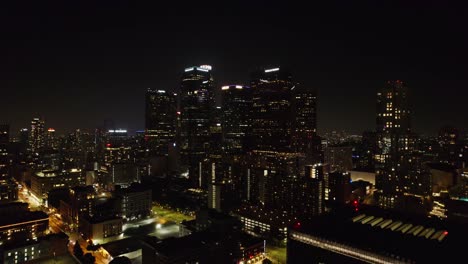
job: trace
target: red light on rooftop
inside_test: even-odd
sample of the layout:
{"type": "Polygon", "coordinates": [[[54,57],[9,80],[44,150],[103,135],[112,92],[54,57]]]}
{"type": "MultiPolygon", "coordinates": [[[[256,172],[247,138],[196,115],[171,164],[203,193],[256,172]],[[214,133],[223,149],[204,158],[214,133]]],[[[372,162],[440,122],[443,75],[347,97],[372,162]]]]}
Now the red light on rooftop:
{"type": "Polygon", "coordinates": [[[294,228],[298,229],[299,228],[301,227],[301,223],[300,222],[296,222],[294,226],[294,228]]]}

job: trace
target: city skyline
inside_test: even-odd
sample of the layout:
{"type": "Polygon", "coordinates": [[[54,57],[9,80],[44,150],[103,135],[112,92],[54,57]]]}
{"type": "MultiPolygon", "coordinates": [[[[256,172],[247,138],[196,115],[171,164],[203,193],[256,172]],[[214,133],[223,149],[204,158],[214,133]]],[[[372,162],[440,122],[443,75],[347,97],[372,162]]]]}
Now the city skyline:
{"type": "Polygon", "coordinates": [[[113,119],[118,126],[134,131],[144,128],[144,97],[147,88],[174,91],[180,84],[181,70],[192,65],[212,64],[216,90],[228,84],[248,84],[249,74],[257,68],[267,65],[289,68],[297,82],[318,92],[318,131],[345,130],[355,134],[374,129],[376,92],[389,80],[403,80],[408,86],[413,110],[414,132],[434,135],[443,125],[452,125],[462,130],[467,130],[466,115],[457,113],[463,113],[463,99],[466,92],[466,51],[464,47],[467,41],[462,28],[465,8],[457,8],[442,4],[411,4],[391,6],[385,3],[372,5],[358,4],[333,4],[317,6],[308,13],[299,5],[274,3],[262,4],[222,6],[214,5],[193,7],[189,5],[179,12],[175,7],[168,6],[165,14],[152,14],[152,6],[135,6],[127,4],[108,6],[97,4],[88,10],[86,3],[76,6],[69,4],[49,8],[41,6],[36,10],[12,6],[8,15],[1,17],[12,27],[3,29],[6,41],[1,44],[5,59],[1,64],[1,83],[4,101],[1,107],[0,119],[10,122],[13,132],[27,126],[32,116],[41,115],[46,119],[47,126],[56,128],[59,134],[79,128],[94,128],[102,124],[105,119],[113,119]],[[198,38],[196,32],[189,27],[191,21],[197,21],[207,31],[200,33],[206,38],[198,38]],[[272,36],[280,34],[285,37],[278,40],[272,36]],[[36,12],[47,18],[41,20],[36,12]]]}
{"type": "Polygon", "coordinates": [[[468,128],[466,102],[468,94],[468,34],[464,34],[468,8],[437,2],[411,3],[391,1],[328,1],[320,4],[285,1],[157,2],[153,4],[110,0],[89,3],[79,2],[12,4],[0,9],[1,36],[0,51],[0,211],[0,229],[0,263],[40,263],[125,264],[176,263],[299,264],[306,263],[455,263],[464,258],[463,241],[468,235],[468,128]]]}

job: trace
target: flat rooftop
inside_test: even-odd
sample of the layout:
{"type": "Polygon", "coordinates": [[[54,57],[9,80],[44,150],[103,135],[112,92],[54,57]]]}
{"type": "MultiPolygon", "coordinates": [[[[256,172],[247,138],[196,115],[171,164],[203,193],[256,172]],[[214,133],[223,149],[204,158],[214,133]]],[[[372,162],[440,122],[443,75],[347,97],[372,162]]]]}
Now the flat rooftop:
{"type": "Polygon", "coordinates": [[[292,225],[291,232],[304,234],[368,251],[388,256],[392,255],[405,257],[417,262],[426,263],[438,259],[443,259],[460,254],[464,251],[460,243],[465,240],[468,234],[466,228],[457,224],[439,220],[409,216],[375,208],[369,208],[356,211],[342,211],[318,217],[306,222],[297,222],[292,225]]]}

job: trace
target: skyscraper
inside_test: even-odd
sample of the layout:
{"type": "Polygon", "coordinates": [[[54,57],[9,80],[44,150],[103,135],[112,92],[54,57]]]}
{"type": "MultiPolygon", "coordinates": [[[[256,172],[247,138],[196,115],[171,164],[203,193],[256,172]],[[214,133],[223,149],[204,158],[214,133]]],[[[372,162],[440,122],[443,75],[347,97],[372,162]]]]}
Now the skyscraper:
{"type": "Polygon", "coordinates": [[[186,68],[182,78],[180,93],[180,109],[181,115],[180,144],[181,160],[183,168],[185,172],[191,180],[193,186],[200,186],[203,169],[202,164],[210,147],[210,141],[211,135],[210,131],[213,109],[215,108],[214,97],[214,81],[211,73],[212,67],[208,65],[200,65],[186,68]]]}
{"type": "Polygon", "coordinates": [[[250,113],[252,106],[252,95],[250,87],[241,85],[222,86],[222,96],[223,114],[222,123],[224,138],[224,152],[229,155],[237,155],[246,153],[249,149],[250,130],[251,126],[250,119],[250,113]]]}
{"type": "Polygon", "coordinates": [[[54,128],[49,128],[46,133],[45,142],[46,140],[45,145],[46,147],[51,150],[57,150],[58,148],[58,144],[56,136],[56,132],[54,128]]]}
{"type": "Polygon", "coordinates": [[[253,95],[252,120],[252,127],[253,149],[265,151],[276,151],[285,152],[291,149],[291,98],[294,85],[292,81],[292,75],[288,72],[278,67],[276,68],[258,70],[251,75],[251,87],[253,95]]]}
{"type": "Polygon", "coordinates": [[[320,140],[318,140],[317,131],[317,99],[316,92],[311,89],[307,89],[297,84],[293,90],[292,107],[293,111],[292,142],[293,150],[297,152],[308,153],[317,151],[316,147],[320,144],[320,140]]]}
{"type": "Polygon", "coordinates": [[[30,152],[35,153],[39,152],[40,151],[44,148],[45,144],[45,123],[44,119],[40,118],[33,118],[31,122],[31,129],[29,135],[29,148],[30,152]]]}
{"type": "Polygon", "coordinates": [[[410,181],[409,166],[407,157],[412,151],[414,143],[414,137],[411,133],[410,118],[410,111],[408,101],[408,89],[405,83],[399,80],[394,81],[388,81],[384,87],[377,92],[377,127],[376,131],[377,135],[376,172],[377,173],[376,182],[377,188],[383,192],[380,201],[382,207],[393,207],[397,197],[408,189],[408,181],[410,181]]]}
{"type": "Polygon", "coordinates": [[[0,180],[8,176],[8,153],[7,149],[9,142],[9,137],[10,133],[9,128],[10,130],[9,124],[0,124],[0,180]]]}
{"type": "Polygon", "coordinates": [[[145,136],[150,146],[152,152],[158,155],[168,155],[168,146],[175,143],[176,128],[177,103],[176,98],[177,94],[162,90],[157,90],[149,88],[147,89],[146,96],[145,128],[145,136]]]}

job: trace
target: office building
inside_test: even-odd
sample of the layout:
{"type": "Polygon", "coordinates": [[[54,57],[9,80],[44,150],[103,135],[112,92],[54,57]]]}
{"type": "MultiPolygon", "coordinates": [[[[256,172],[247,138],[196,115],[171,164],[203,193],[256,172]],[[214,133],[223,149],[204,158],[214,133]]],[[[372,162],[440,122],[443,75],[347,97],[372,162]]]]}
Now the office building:
{"type": "Polygon", "coordinates": [[[123,188],[116,191],[117,197],[121,198],[121,208],[122,212],[121,214],[124,219],[128,221],[137,219],[141,219],[151,215],[152,205],[152,190],[149,188],[140,184],[131,184],[128,188],[123,188]]]}
{"type": "Polygon", "coordinates": [[[253,103],[252,112],[252,131],[253,149],[265,151],[274,151],[285,152],[291,150],[291,136],[292,116],[291,109],[292,90],[294,86],[291,74],[287,71],[278,67],[277,68],[263,69],[254,72],[251,76],[251,87],[253,95],[252,99],[253,103]]]}
{"type": "Polygon", "coordinates": [[[297,216],[291,216],[285,211],[273,209],[267,209],[261,206],[245,204],[233,211],[232,215],[236,216],[243,224],[243,231],[249,234],[266,238],[275,238],[285,243],[286,241],[288,227],[294,222],[298,220],[297,216]]]}
{"type": "Polygon", "coordinates": [[[10,138],[10,128],[8,124],[0,124],[0,179],[8,177],[9,173],[9,158],[8,149],[10,138]]]}
{"type": "Polygon", "coordinates": [[[54,128],[48,128],[45,137],[45,147],[50,150],[58,150],[58,139],[56,135],[56,132],[54,128]]]}
{"type": "Polygon", "coordinates": [[[181,159],[183,170],[183,175],[187,175],[191,181],[193,187],[199,187],[199,183],[203,173],[201,164],[210,148],[210,142],[211,136],[210,129],[212,118],[212,114],[215,107],[214,98],[214,80],[212,74],[212,67],[208,65],[200,65],[186,68],[182,77],[181,87],[179,95],[180,103],[180,146],[181,159]]]}
{"type": "Polygon", "coordinates": [[[320,140],[317,134],[317,99],[316,90],[308,89],[300,85],[296,85],[292,92],[292,111],[293,115],[292,130],[292,149],[296,152],[307,153],[313,160],[313,162],[320,162],[319,158],[320,146],[320,140]]]}
{"type": "Polygon", "coordinates": [[[228,155],[240,155],[245,153],[249,150],[250,146],[251,112],[252,106],[252,90],[250,87],[242,85],[230,85],[221,87],[222,95],[222,109],[223,113],[222,118],[222,123],[224,143],[224,152],[228,155]]]}
{"type": "Polygon", "coordinates": [[[31,122],[31,128],[29,132],[29,151],[33,153],[36,153],[43,150],[45,146],[45,123],[44,119],[40,118],[33,118],[31,122]]]}
{"type": "Polygon", "coordinates": [[[15,182],[10,179],[0,178],[0,203],[7,202],[16,201],[18,198],[18,186],[15,182]]]}
{"type": "Polygon", "coordinates": [[[105,244],[111,238],[122,234],[123,230],[123,219],[119,217],[90,217],[85,215],[80,218],[79,230],[82,235],[84,239],[93,244],[105,244]]]}
{"type": "Polygon", "coordinates": [[[67,245],[69,241],[67,235],[63,233],[59,233],[57,234],[51,234],[41,237],[36,240],[28,241],[23,241],[16,243],[12,244],[8,244],[0,248],[0,261],[5,264],[14,264],[26,262],[35,262],[45,258],[51,257],[62,256],[68,254],[67,245]]]}
{"type": "Polygon", "coordinates": [[[60,171],[50,171],[48,170],[40,171],[32,175],[31,176],[31,192],[34,197],[41,203],[45,202],[47,198],[47,193],[54,188],[58,188],[78,186],[83,185],[85,181],[84,176],[81,171],[81,169],[70,169],[72,170],[60,171]]]}
{"type": "MultiPolygon", "coordinates": [[[[8,217],[0,217],[0,244],[8,244],[27,241],[34,240],[48,233],[49,221],[48,215],[46,213],[39,211],[35,211],[31,212],[26,209],[19,208],[18,210],[14,210],[8,214],[8,217]]],[[[9,205],[1,205],[3,207],[9,205]]],[[[0,208],[0,210],[4,210],[0,208]]]]}
{"type": "Polygon", "coordinates": [[[95,196],[95,189],[91,186],[77,186],[70,189],[67,198],[60,200],[60,205],[59,209],[62,219],[66,222],[72,224],[78,224],[79,222],[80,216],[87,215],[93,215],[94,200],[95,196]]]}
{"type": "Polygon", "coordinates": [[[259,262],[265,259],[265,240],[242,233],[237,227],[236,221],[233,222],[230,217],[208,212],[205,219],[208,226],[191,234],[177,238],[169,238],[162,240],[157,239],[154,237],[147,237],[143,238],[142,257],[142,263],[250,263],[259,262]],[[234,222],[234,226],[230,225],[234,222]]]}
{"type": "Polygon", "coordinates": [[[149,145],[153,154],[163,156],[168,155],[168,151],[169,145],[175,144],[176,134],[177,97],[177,94],[164,90],[159,90],[148,88],[146,92],[145,131],[145,139],[149,145]]]}

